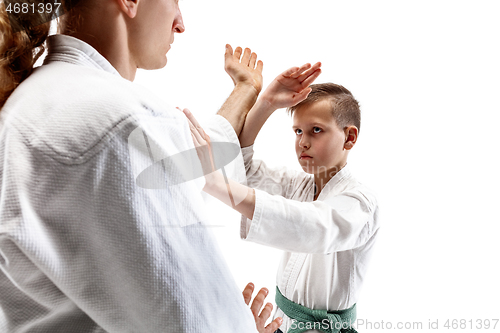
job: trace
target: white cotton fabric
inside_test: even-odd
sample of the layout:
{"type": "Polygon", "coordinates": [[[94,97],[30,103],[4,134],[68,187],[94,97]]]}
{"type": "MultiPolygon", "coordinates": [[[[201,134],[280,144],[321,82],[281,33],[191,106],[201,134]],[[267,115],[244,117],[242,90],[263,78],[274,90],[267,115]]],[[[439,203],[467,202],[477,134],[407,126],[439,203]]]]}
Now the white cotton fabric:
{"type": "MultiPolygon", "coordinates": [[[[357,303],[359,291],[362,285],[379,227],[377,200],[370,190],[354,179],[346,165],[324,187],[316,201],[314,201],[314,179],[313,175],[284,168],[270,168],[261,161],[253,159],[253,146],[242,148],[247,176],[248,186],[255,188],[256,202],[253,220],[242,217],[241,230],[241,237],[246,240],[284,250],[277,274],[277,285],[284,296],[294,302],[313,309],[325,309],[330,311],[346,309],[357,303]]],[[[281,316],[284,320],[280,329],[285,333],[293,322],[278,308],[274,317],[281,316]]]]}
{"type": "MultiPolygon", "coordinates": [[[[254,320],[224,261],[210,230],[205,224],[204,202],[201,193],[204,183],[203,177],[192,180],[179,178],[186,177],[183,169],[197,166],[172,165],[165,178],[158,179],[166,185],[155,190],[138,187],[135,178],[147,167],[177,153],[194,148],[187,121],[182,112],[168,106],[139,86],[122,78],[106,59],[88,44],[72,37],[56,35],[48,38],[48,54],[43,66],[39,68],[15,90],[0,113],[0,332],[176,332],[256,332],[254,320]]],[[[229,123],[221,116],[214,116],[210,122],[212,141],[239,142],[229,123]]],[[[227,170],[236,181],[245,180],[241,153],[227,170]]]]}

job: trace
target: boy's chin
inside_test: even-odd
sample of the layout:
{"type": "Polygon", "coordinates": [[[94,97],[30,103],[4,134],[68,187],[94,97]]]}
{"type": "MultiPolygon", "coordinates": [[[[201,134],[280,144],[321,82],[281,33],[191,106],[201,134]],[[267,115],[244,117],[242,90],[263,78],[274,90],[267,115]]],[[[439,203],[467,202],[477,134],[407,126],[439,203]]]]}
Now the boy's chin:
{"type": "Polygon", "coordinates": [[[300,163],[303,171],[308,174],[317,175],[321,175],[333,173],[334,174],[339,171],[336,167],[330,167],[314,165],[310,165],[307,163],[300,163]]]}
{"type": "Polygon", "coordinates": [[[313,174],[313,176],[316,172],[317,174],[317,168],[314,166],[309,166],[301,163],[301,167],[304,172],[309,174],[313,174]]]}

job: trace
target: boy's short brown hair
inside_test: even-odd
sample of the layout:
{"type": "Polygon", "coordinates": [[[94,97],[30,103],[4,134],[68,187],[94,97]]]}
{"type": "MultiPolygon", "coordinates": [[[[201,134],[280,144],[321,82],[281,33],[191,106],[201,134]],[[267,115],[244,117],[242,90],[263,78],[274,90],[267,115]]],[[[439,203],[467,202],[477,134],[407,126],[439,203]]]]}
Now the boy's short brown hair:
{"type": "Polygon", "coordinates": [[[357,127],[359,133],[360,129],[361,115],[359,104],[348,89],[340,85],[332,83],[324,83],[320,84],[309,85],[312,90],[306,99],[294,106],[287,108],[287,110],[292,116],[294,111],[303,106],[309,105],[313,103],[327,99],[331,101],[332,109],[331,108],[332,114],[340,129],[344,129],[349,126],[353,125],[357,127]]]}

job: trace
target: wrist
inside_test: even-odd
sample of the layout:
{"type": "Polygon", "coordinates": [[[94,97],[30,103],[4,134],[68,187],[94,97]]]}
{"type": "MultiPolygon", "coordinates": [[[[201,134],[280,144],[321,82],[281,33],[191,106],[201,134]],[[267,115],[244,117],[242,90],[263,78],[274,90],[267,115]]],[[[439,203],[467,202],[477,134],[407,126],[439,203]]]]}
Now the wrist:
{"type": "Polygon", "coordinates": [[[219,177],[219,176],[223,177],[221,176],[219,171],[215,171],[205,175],[205,185],[203,189],[203,191],[207,192],[209,194],[213,191],[220,180],[219,177]]]}
{"type": "Polygon", "coordinates": [[[265,96],[262,96],[257,100],[256,105],[256,109],[260,110],[259,111],[259,112],[267,114],[272,114],[278,108],[274,107],[274,106],[272,102],[269,98],[265,96]]]}
{"type": "Polygon", "coordinates": [[[245,92],[250,95],[254,95],[255,97],[256,98],[259,94],[261,90],[261,88],[257,87],[253,84],[249,82],[243,81],[235,84],[235,86],[234,90],[239,90],[237,91],[245,92]]]}

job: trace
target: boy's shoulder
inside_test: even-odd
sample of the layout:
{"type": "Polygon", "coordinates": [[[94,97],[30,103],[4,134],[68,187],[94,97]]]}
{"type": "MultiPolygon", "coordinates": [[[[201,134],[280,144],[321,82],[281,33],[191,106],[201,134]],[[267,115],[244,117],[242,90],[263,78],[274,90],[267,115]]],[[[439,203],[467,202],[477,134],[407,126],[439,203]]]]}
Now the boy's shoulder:
{"type": "Polygon", "coordinates": [[[329,192],[329,197],[339,196],[341,195],[354,197],[365,203],[371,211],[375,211],[378,206],[378,202],[376,193],[372,189],[356,179],[349,169],[346,169],[344,174],[342,180],[334,184],[329,192]]]}

